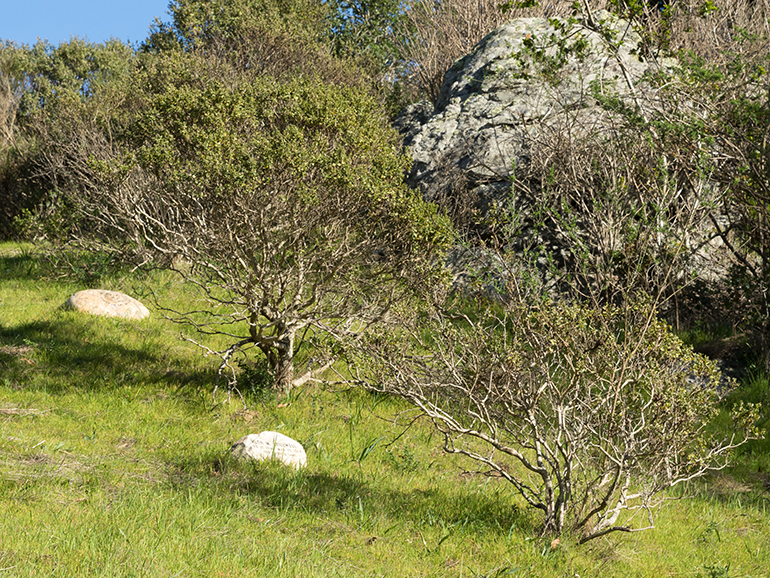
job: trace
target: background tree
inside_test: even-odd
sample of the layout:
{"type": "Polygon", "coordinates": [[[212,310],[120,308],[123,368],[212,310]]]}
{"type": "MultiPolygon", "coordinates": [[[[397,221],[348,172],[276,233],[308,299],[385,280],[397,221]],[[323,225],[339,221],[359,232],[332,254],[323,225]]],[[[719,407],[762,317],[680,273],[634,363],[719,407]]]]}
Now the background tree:
{"type": "Polygon", "coordinates": [[[303,0],[299,2],[285,2],[281,0],[252,0],[248,2],[199,0],[182,0],[169,3],[170,22],[156,21],[148,38],[139,49],[140,53],[161,54],[177,51],[200,54],[229,63],[230,67],[248,75],[263,74],[278,78],[302,76],[318,77],[325,82],[368,89],[381,102],[385,101],[389,92],[379,80],[371,76],[378,69],[364,53],[369,49],[359,44],[355,50],[340,49],[344,32],[333,28],[338,21],[331,6],[318,0],[303,0]]]}
{"type": "Polygon", "coordinates": [[[291,36],[297,44],[316,45],[326,39],[328,8],[318,0],[251,0],[243,1],[227,0],[223,1],[203,0],[172,0],[168,6],[168,12],[171,17],[170,23],[156,19],[148,38],[139,49],[145,52],[161,52],[171,50],[191,50],[208,48],[214,43],[229,40],[235,40],[255,30],[278,35],[291,36]]]}
{"type": "Polygon", "coordinates": [[[10,236],[14,230],[14,220],[26,211],[27,216],[35,209],[50,213],[57,208],[56,191],[69,177],[72,166],[68,155],[88,155],[86,142],[103,133],[104,123],[122,102],[124,88],[136,64],[132,49],[118,40],[95,44],[74,38],[57,46],[39,42],[32,47],[7,42],[0,46],[0,89],[6,108],[4,142],[0,143],[0,153],[3,163],[0,167],[0,236],[10,236]]]}
{"type": "Polygon", "coordinates": [[[401,22],[404,16],[404,3],[399,0],[376,0],[372,2],[364,2],[356,0],[332,0],[328,3],[329,11],[330,35],[337,55],[353,55],[371,60],[384,70],[395,65],[395,61],[399,59],[396,49],[392,44],[394,28],[401,22]]]}

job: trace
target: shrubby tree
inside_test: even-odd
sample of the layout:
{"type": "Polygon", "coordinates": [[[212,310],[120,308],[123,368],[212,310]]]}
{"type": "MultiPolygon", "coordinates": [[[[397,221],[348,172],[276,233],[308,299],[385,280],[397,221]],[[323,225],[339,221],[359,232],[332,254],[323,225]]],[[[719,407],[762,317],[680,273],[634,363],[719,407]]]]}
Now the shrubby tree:
{"type": "Polygon", "coordinates": [[[226,335],[230,342],[224,350],[212,351],[221,357],[220,376],[236,353],[256,346],[264,353],[282,392],[309,377],[295,374],[293,360],[299,345],[306,337],[351,335],[378,321],[392,306],[433,275],[432,256],[448,241],[450,228],[446,220],[401,183],[407,162],[395,136],[377,113],[373,101],[362,92],[306,79],[284,81],[246,75],[203,57],[179,54],[157,59],[136,79],[132,111],[123,119],[119,133],[120,148],[90,163],[101,179],[70,190],[71,201],[79,210],[79,239],[109,247],[120,241],[123,249],[148,262],[165,263],[198,289],[206,304],[171,313],[175,320],[193,325],[203,334],[226,335]]]}
{"type": "Polygon", "coordinates": [[[472,458],[509,482],[529,505],[543,513],[543,534],[575,533],[581,543],[614,532],[632,532],[654,527],[655,508],[665,500],[666,490],[728,464],[734,448],[757,436],[757,407],[733,407],[734,431],[721,436],[710,428],[731,388],[713,362],[684,345],[661,318],[696,275],[720,192],[701,178],[697,149],[664,159],[659,152],[683,143],[675,126],[662,123],[648,127],[633,110],[618,112],[619,101],[607,99],[613,120],[591,130],[571,115],[533,134],[533,159],[513,173],[511,203],[501,203],[485,218],[493,266],[475,272],[474,298],[471,302],[438,296],[421,314],[404,312],[398,328],[372,333],[366,349],[350,364],[356,380],[367,389],[404,398],[429,419],[444,437],[444,450],[472,458]],[[534,201],[526,215],[519,213],[523,197],[534,201]]]}
{"type": "MultiPolygon", "coordinates": [[[[756,407],[735,406],[736,434],[714,434],[708,426],[719,412],[718,400],[725,394],[715,363],[684,345],[655,314],[646,298],[620,306],[610,304],[597,308],[582,304],[558,304],[534,294],[511,277],[504,301],[490,301],[483,297],[470,304],[439,299],[421,313],[404,312],[399,330],[373,331],[363,352],[350,365],[355,380],[367,389],[408,400],[444,437],[444,451],[466,456],[508,481],[528,505],[542,512],[542,534],[576,534],[582,543],[612,532],[632,532],[654,527],[655,508],[662,503],[667,489],[727,465],[732,450],[755,436],[756,407]]],[[[516,277],[521,277],[521,264],[514,264],[516,277]]]]}
{"type": "Polygon", "coordinates": [[[361,85],[367,84],[332,57],[326,42],[325,8],[319,3],[181,1],[171,3],[172,23],[159,23],[138,55],[117,42],[95,50],[83,42],[19,52],[26,60],[12,60],[24,90],[19,103],[20,117],[37,144],[30,168],[54,204],[29,222],[56,247],[79,247],[149,265],[172,267],[199,289],[211,308],[173,312],[177,321],[194,324],[202,333],[226,334],[232,341],[221,355],[220,377],[236,353],[255,346],[266,356],[279,388],[285,391],[309,375],[294,375],[293,357],[303,339],[357,332],[386,313],[390,306],[432,275],[431,257],[449,236],[449,224],[400,183],[407,163],[396,138],[361,85]]]}

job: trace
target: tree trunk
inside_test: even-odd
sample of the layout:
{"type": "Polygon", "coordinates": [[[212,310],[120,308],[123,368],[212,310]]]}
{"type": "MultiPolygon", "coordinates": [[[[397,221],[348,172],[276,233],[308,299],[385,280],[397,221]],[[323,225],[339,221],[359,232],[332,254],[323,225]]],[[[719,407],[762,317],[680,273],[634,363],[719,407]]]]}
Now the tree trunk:
{"type": "Polygon", "coordinates": [[[278,350],[278,362],[275,368],[276,384],[275,383],[276,390],[288,395],[292,388],[294,376],[293,359],[294,354],[293,347],[294,336],[290,335],[286,340],[285,346],[278,350]]]}
{"type": "Polygon", "coordinates": [[[275,383],[274,387],[276,391],[287,395],[291,391],[294,377],[293,359],[294,355],[294,332],[287,334],[277,342],[273,342],[269,344],[258,344],[266,356],[269,365],[274,374],[275,379],[275,383]]]}

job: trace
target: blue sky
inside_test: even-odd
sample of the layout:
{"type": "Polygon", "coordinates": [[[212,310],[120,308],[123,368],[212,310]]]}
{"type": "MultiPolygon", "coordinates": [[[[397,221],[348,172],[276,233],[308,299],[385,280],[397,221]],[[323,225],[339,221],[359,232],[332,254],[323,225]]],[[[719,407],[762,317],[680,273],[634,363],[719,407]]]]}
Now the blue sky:
{"type": "Polygon", "coordinates": [[[49,40],[54,46],[75,36],[96,43],[104,42],[112,37],[134,44],[145,39],[155,16],[167,22],[170,18],[166,12],[169,0],[0,0],[0,40],[8,40],[33,45],[38,37],[49,40]]]}

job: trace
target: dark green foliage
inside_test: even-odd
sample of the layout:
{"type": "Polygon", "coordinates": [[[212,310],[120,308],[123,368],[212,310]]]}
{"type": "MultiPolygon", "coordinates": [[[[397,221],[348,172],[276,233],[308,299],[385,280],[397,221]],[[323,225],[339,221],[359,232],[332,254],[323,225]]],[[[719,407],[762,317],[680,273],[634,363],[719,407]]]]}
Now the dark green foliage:
{"type": "Polygon", "coordinates": [[[235,40],[255,30],[291,36],[296,44],[316,43],[325,37],[327,6],[316,0],[226,0],[222,1],[204,0],[172,0],[169,4],[170,22],[156,21],[148,38],[139,50],[147,52],[165,52],[171,50],[191,50],[208,48],[219,41],[235,40]]]}
{"type": "Polygon", "coordinates": [[[372,2],[362,2],[358,0],[331,0],[328,4],[330,8],[328,17],[331,38],[335,51],[341,55],[349,55],[370,60],[373,64],[377,64],[381,70],[387,70],[399,58],[397,46],[393,42],[394,29],[404,24],[404,5],[398,0],[376,0],[372,2]]]}

